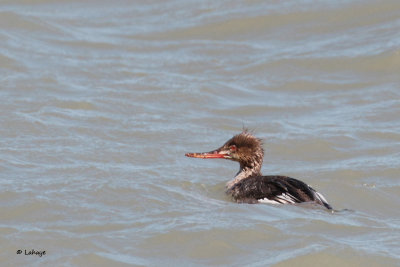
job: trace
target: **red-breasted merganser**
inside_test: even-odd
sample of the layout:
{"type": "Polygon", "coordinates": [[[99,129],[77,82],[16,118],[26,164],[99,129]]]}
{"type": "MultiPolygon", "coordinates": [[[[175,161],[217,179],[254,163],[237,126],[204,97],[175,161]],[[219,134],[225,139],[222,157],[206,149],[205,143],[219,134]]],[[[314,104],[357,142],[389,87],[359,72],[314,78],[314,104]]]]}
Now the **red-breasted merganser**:
{"type": "Polygon", "coordinates": [[[226,193],[232,196],[236,202],[253,203],[293,204],[295,203],[312,202],[322,205],[328,209],[333,209],[323,196],[305,183],[299,180],[290,177],[277,175],[262,176],[261,171],[261,167],[263,162],[264,152],[261,139],[255,137],[245,129],[243,132],[233,137],[218,149],[209,152],[199,153],[188,153],[184,156],[198,158],[221,158],[236,161],[240,163],[240,169],[233,180],[229,181],[226,185],[227,190],[226,193]]]}

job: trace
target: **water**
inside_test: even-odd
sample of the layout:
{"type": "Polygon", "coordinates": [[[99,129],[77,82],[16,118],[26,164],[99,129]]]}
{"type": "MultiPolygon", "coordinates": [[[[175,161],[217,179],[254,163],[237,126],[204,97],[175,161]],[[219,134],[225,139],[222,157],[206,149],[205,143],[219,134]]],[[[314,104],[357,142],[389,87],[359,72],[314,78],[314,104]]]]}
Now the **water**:
{"type": "Polygon", "coordinates": [[[0,5],[0,115],[0,261],[6,266],[215,266],[219,265],[242,266],[400,266],[400,86],[400,5],[398,1],[168,1],[92,1],[80,2],[42,0],[38,1],[3,1],[0,5]],[[224,193],[224,184],[237,173],[238,166],[233,162],[218,160],[197,160],[184,157],[185,152],[210,151],[240,131],[247,126],[266,142],[263,173],[289,175],[305,181],[324,194],[338,212],[332,213],[314,207],[235,204],[224,193]],[[43,255],[27,255],[33,250],[43,255]]]}

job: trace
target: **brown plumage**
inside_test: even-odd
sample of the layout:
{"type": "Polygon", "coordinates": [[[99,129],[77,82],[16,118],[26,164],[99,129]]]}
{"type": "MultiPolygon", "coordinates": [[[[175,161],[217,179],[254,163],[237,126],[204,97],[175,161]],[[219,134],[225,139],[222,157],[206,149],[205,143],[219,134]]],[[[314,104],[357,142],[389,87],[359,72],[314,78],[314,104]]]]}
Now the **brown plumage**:
{"type": "Polygon", "coordinates": [[[201,153],[187,153],[185,156],[199,158],[223,158],[239,162],[241,168],[233,180],[229,181],[226,185],[227,189],[226,191],[236,202],[257,203],[261,202],[272,203],[291,204],[305,202],[313,202],[324,206],[328,209],[333,209],[323,196],[305,183],[299,180],[285,176],[262,176],[261,169],[263,161],[264,153],[262,145],[262,140],[254,136],[246,130],[228,140],[224,145],[217,149],[209,152],[201,153]]]}

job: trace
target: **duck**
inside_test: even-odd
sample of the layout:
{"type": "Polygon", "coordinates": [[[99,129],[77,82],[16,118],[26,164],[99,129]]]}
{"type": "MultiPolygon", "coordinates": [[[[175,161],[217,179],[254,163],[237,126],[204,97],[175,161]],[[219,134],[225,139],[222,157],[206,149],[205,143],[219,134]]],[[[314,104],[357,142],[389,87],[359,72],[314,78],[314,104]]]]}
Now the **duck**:
{"type": "Polygon", "coordinates": [[[227,141],[220,147],[209,152],[193,153],[186,153],[185,156],[193,158],[212,159],[225,159],[238,162],[240,166],[239,170],[233,179],[226,183],[226,192],[235,202],[255,204],[256,203],[281,204],[296,204],[308,202],[317,204],[332,211],[332,207],[328,202],[325,197],[303,181],[290,177],[282,175],[262,175],[261,171],[264,155],[263,143],[262,139],[256,137],[246,129],[234,136],[227,141]]]}

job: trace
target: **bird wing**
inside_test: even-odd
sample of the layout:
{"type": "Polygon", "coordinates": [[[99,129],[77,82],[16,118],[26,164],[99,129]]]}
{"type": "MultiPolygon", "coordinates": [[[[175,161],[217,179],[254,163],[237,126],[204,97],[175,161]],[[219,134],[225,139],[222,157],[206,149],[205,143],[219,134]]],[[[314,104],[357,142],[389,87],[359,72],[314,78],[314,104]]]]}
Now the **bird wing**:
{"type": "Polygon", "coordinates": [[[296,179],[285,176],[258,176],[247,178],[235,185],[230,191],[232,195],[237,201],[244,202],[258,202],[280,204],[289,204],[313,201],[319,202],[327,207],[327,202],[323,196],[303,182],[296,179]]]}

